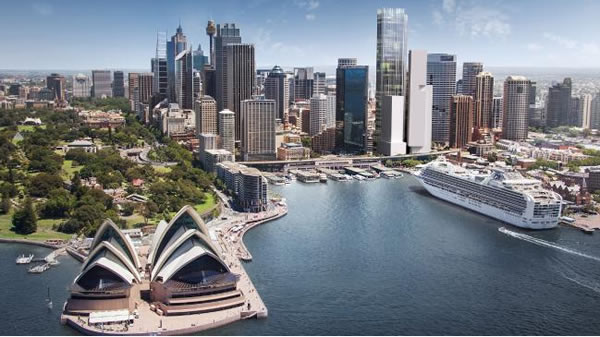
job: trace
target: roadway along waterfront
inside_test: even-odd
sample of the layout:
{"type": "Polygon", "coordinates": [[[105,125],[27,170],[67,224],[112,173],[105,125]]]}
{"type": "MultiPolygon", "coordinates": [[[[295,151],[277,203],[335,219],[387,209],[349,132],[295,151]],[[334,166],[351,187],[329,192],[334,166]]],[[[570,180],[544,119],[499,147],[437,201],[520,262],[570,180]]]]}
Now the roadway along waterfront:
{"type": "MultiPolygon", "coordinates": [[[[360,334],[597,334],[600,328],[597,312],[600,293],[600,236],[587,235],[576,229],[564,227],[545,232],[525,232],[428,196],[413,177],[406,176],[400,179],[306,185],[299,183],[272,188],[286,199],[289,214],[279,219],[258,226],[245,233],[244,241],[253,258],[251,263],[242,264],[268,309],[268,319],[246,320],[205,332],[218,335],[255,334],[360,334]]],[[[0,266],[4,269],[0,329],[5,334],[70,334],[74,332],[59,324],[60,307],[67,295],[66,287],[73,280],[79,264],[69,257],[60,257],[61,264],[40,275],[28,275],[25,268],[15,265],[15,256],[33,251],[37,256],[47,256],[47,248],[2,243],[0,247],[0,266]],[[49,313],[44,302],[48,285],[56,307],[49,313]]]]}

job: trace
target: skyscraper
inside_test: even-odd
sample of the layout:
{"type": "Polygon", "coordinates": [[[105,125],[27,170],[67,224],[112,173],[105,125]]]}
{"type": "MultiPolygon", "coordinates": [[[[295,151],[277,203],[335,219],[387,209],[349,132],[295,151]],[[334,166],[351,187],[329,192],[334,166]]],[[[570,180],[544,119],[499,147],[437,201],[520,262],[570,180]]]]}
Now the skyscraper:
{"type": "Polygon", "coordinates": [[[456,91],[456,56],[448,54],[428,54],[427,69],[427,84],[432,85],[433,90],[432,119],[432,141],[443,144],[449,142],[449,114],[451,98],[456,91]]]}
{"type": "MultiPolygon", "coordinates": [[[[222,28],[220,24],[217,24],[216,35],[214,40],[215,44],[215,62],[214,62],[216,74],[215,83],[215,93],[216,97],[214,97],[217,102],[217,107],[219,111],[223,110],[226,105],[225,98],[225,66],[224,62],[225,54],[225,47],[230,44],[238,44],[242,42],[239,29],[233,24],[228,24],[226,23],[222,28]]],[[[239,111],[235,112],[239,114],[239,111]]]]}
{"type": "Polygon", "coordinates": [[[504,82],[503,109],[503,116],[502,125],[503,129],[502,138],[510,140],[521,141],[526,139],[528,134],[528,121],[529,99],[530,81],[526,78],[522,76],[509,76],[504,82]]]}
{"type": "Polygon", "coordinates": [[[368,112],[368,66],[358,65],[349,65],[349,62],[344,65],[339,63],[336,72],[336,146],[340,148],[344,147],[348,150],[355,151],[366,151],[366,140],[368,112]]]}
{"type": "Polygon", "coordinates": [[[153,87],[154,77],[153,73],[137,73],[129,72],[128,75],[128,95],[129,99],[133,104],[133,109],[137,111],[137,104],[141,103],[148,104],[151,102],[152,93],[153,87]]]}
{"type": "Polygon", "coordinates": [[[450,114],[450,126],[449,130],[450,134],[449,141],[450,148],[456,148],[461,149],[466,146],[468,142],[470,142],[472,138],[473,118],[473,98],[469,95],[455,95],[451,97],[450,114]]]}
{"type": "Polygon", "coordinates": [[[178,96],[176,86],[176,80],[177,82],[176,73],[176,60],[179,55],[184,51],[188,50],[187,43],[187,38],[183,32],[180,24],[176,30],[176,34],[172,36],[170,41],[167,42],[166,47],[167,68],[168,82],[168,96],[170,102],[178,102],[178,96]]]}
{"type": "Polygon", "coordinates": [[[240,121],[241,101],[252,98],[252,93],[255,81],[255,50],[254,45],[237,43],[225,45],[223,58],[224,76],[223,96],[225,107],[236,113],[236,140],[239,140],[240,132],[240,121]]]}
{"type": "Polygon", "coordinates": [[[283,121],[288,114],[289,104],[289,82],[287,79],[286,75],[279,66],[275,66],[269,73],[264,82],[264,90],[265,98],[275,100],[276,104],[277,118],[283,121]]]}
{"type": "Polygon", "coordinates": [[[325,129],[325,117],[327,113],[327,105],[328,107],[327,97],[324,95],[314,95],[310,100],[309,130],[309,135],[314,136],[318,134],[325,129]]]}
{"type": "Polygon", "coordinates": [[[200,44],[198,44],[198,49],[192,52],[193,58],[193,68],[196,70],[201,71],[203,70],[205,65],[208,64],[208,58],[209,57],[205,56],[200,44]]]}
{"type": "Polygon", "coordinates": [[[491,128],[492,126],[491,118],[492,114],[493,92],[494,79],[491,73],[487,72],[480,72],[475,78],[475,92],[473,97],[474,99],[474,109],[473,126],[479,129],[484,128],[491,128]]]}
{"type": "Polygon", "coordinates": [[[92,96],[97,98],[112,97],[112,85],[111,72],[108,70],[92,70],[92,81],[93,85],[92,96]]]}
{"type": "Polygon", "coordinates": [[[405,117],[405,96],[383,96],[382,113],[382,125],[379,146],[379,152],[384,155],[389,156],[393,155],[406,154],[406,142],[404,141],[405,117]]]}
{"type": "Polygon", "coordinates": [[[325,128],[335,128],[336,124],[336,97],[335,93],[331,94],[326,95],[327,99],[327,110],[325,118],[325,128]]]}
{"type": "Polygon", "coordinates": [[[217,116],[216,101],[211,97],[206,95],[199,99],[195,100],[195,108],[194,106],[196,121],[196,135],[205,134],[218,134],[217,125],[217,116]]]}
{"type": "Polygon", "coordinates": [[[433,89],[431,85],[427,85],[427,52],[424,50],[412,50],[409,54],[409,71],[408,76],[409,86],[406,99],[408,108],[408,116],[406,116],[407,134],[407,142],[411,153],[427,153],[431,151],[432,131],[432,99],[433,89]]]}
{"type": "Polygon", "coordinates": [[[273,100],[257,97],[252,99],[248,99],[241,102],[241,150],[243,161],[258,160],[272,160],[276,159],[276,141],[275,120],[276,116],[275,105],[275,101],[273,100]]]}
{"type": "Polygon", "coordinates": [[[81,74],[73,76],[72,89],[72,93],[73,97],[90,97],[91,93],[91,88],[90,79],[87,75],[81,74]]]}
{"type": "Polygon", "coordinates": [[[191,50],[184,50],[177,55],[175,61],[175,85],[176,101],[182,109],[193,109],[194,96],[193,77],[193,58],[191,50]]]}
{"type": "Polygon", "coordinates": [[[479,73],[483,72],[483,64],[478,62],[464,62],[463,64],[462,87],[462,91],[459,93],[472,96],[474,99],[476,94],[477,88],[476,77],[479,73]]]}
{"type": "Polygon", "coordinates": [[[405,78],[407,51],[407,29],[408,17],[403,8],[386,8],[377,10],[377,41],[376,64],[376,114],[374,140],[377,143],[379,139],[379,135],[381,128],[381,109],[384,96],[405,96],[405,78]]]}
{"type": "Polygon", "coordinates": [[[581,127],[582,122],[583,118],[583,106],[581,97],[571,97],[570,104],[570,108],[568,118],[568,125],[571,126],[581,127]]]}
{"type": "Polygon", "coordinates": [[[314,72],[313,91],[313,95],[327,94],[326,93],[326,87],[327,85],[326,80],[326,76],[325,72],[314,72]]]}
{"type": "Polygon", "coordinates": [[[47,76],[47,88],[53,92],[55,101],[58,102],[62,102],[66,101],[66,87],[65,80],[64,76],[53,72],[50,76],[47,76]]]}
{"type": "Polygon", "coordinates": [[[592,104],[592,100],[593,96],[590,94],[586,94],[581,97],[582,113],[582,127],[588,129],[590,128],[591,118],[592,104]]]}
{"type": "Polygon", "coordinates": [[[236,124],[235,119],[235,113],[229,110],[225,109],[225,110],[218,112],[218,131],[220,142],[220,147],[232,153],[235,153],[235,128],[236,124]]]}
{"type": "Polygon", "coordinates": [[[294,68],[294,96],[295,100],[306,100],[310,99],[313,95],[314,79],[314,72],[312,67],[305,67],[301,68],[294,68]]]}
{"type": "Polygon", "coordinates": [[[113,87],[112,85],[113,93],[113,97],[125,97],[124,79],[124,75],[123,71],[114,71],[113,74],[113,87]]]}
{"type": "Polygon", "coordinates": [[[157,103],[168,97],[168,79],[167,62],[166,39],[166,33],[160,31],[157,35],[157,40],[155,56],[151,62],[151,70],[154,74],[153,79],[153,89],[152,93],[154,97],[152,102],[157,103]]]}
{"type": "Polygon", "coordinates": [[[565,78],[563,82],[555,84],[549,88],[547,99],[546,125],[552,128],[565,125],[569,125],[569,116],[571,108],[571,101],[572,83],[570,78],[565,78]]]}
{"type": "Polygon", "coordinates": [[[503,97],[495,97],[493,98],[492,107],[492,114],[491,123],[492,123],[491,127],[495,129],[502,129],[503,109],[503,97]]]}

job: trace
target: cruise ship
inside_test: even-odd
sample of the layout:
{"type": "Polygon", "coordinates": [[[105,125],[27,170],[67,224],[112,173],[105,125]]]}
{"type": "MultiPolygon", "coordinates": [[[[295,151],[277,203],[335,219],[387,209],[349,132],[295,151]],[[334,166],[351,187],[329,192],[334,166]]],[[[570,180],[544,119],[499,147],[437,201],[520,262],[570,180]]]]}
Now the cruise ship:
{"type": "Polygon", "coordinates": [[[434,196],[485,215],[521,228],[534,229],[549,229],[557,226],[560,218],[562,201],[561,196],[551,191],[544,189],[538,180],[524,178],[519,172],[497,168],[491,168],[484,170],[469,170],[451,163],[441,158],[424,166],[416,175],[426,190],[434,196]]]}

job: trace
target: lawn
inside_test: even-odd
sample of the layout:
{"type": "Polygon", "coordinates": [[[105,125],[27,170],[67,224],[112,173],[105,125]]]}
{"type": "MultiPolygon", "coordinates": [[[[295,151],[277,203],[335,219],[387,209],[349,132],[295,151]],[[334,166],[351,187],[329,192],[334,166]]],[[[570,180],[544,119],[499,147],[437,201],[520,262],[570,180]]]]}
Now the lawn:
{"type": "Polygon", "coordinates": [[[62,172],[62,177],[65,179],[72,179],[75,173],[76,172],[80,171],[83,167],[82,165],[73,166],[73,161],[71,160],[65,160],[63,161],[62,172]]]}
{"type": "Polygon", "coordinates": [[[32,132],[36,128],[46,129],[46,125],[34,126],[36,125],[18,125],[17,128],[19,132],[27,131],[32,132]]]}
{"type": "Polygon", "coordinates": [[[10,230],[12,226],[12,211],[11,213],[0,216],[0,238],[19,239],[28,239],[42,241],[49,239],[71,239],[71,234],[60,233],[52,230],[53,225],[64,221],[64,219],[42,219],[37,221],[38,228],[37,232],[29,235],[23,235],[17,234],[10,230]]]}
{"type": "Polygon", "coordinates": [[[133,215],[125,217],[120,217],[126,221],[126,227],[129,228],[133,228],[134,225],[140,223],[144,223],[144,218],[141,214],[135,213],[133,215]]]}
{"type": "Polygon", "coordinates": [[[207,193],[205,194],[206,198],[205,202],[202,204],[195,205],[195,210],[200,214],[202,214],[207,211],[214,207],[216,203],[215,202],[215,198],[212,193],[207,193]]]}
{"type": "Polygon", "coordinates": [[[162,173],[164,174],[169,173],[173,170],[169,167],[163,166],[153,166],[154,170],[158,173],[162,173]]]}

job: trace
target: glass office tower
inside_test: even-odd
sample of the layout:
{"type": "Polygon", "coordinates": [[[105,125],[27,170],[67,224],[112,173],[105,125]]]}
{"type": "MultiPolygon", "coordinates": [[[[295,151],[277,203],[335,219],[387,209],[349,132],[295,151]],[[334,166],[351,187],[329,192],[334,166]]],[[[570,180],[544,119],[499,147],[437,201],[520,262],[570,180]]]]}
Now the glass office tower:
{"type": "Polygon", "coordinates": [[[381,128],[381,105],[384,96],[392,95],[405,96],[405,80],[407,53],[407,29],[408,17],[403,8],[385,8],[377,10],[377,45],[376,68],[376,106],[375,141],[378,141],[381,128]]]}

